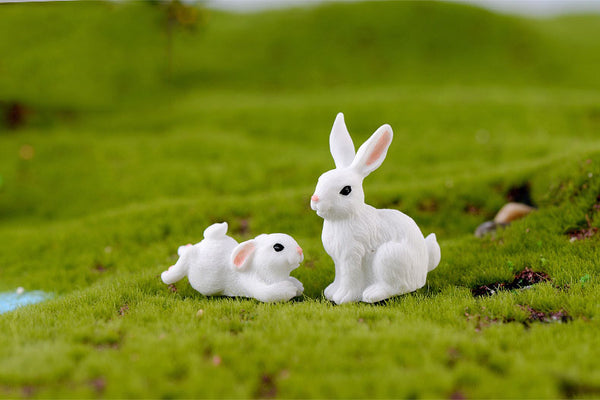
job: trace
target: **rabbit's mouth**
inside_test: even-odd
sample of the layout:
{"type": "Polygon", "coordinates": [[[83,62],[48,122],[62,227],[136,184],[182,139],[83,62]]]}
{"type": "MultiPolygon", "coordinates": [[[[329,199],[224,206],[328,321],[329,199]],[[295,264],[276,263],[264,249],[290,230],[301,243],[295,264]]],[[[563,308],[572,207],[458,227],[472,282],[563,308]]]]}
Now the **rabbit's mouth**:
{"type": "Polygon", "coordinates": [[[310,205],[312,210],[316,212],[316,214],[322,218],[324,218],[325,213],[323,212],[322,207],[319,207],[316,201],[311,201],[310,205]]]}
{"type": "Polygon", "coordinates": [[[315,208],[316,214],[320,217],[325,219],[327,215],[327,213],[322,210],[318,208],[315,208]]]}
{"type": "Polygon", "coordinates": [[[324,219],[328,219],[334,217],[336,213],[336,212],[335,208],[332,208],[330,204],[325,202],[313,203],[311,201],[311,208],[315,211],[318,216],[324,219]]]}
{"type": "Polygon", "coordinates": [[[296,255],[295,260],[294,260],[290,262],[291,268],[291,270],[293,270],[299,267],[302,262],[304,261],[304,256],[302,255],[296,255]]]}
{"type": "Polygon", "coordinates": [[[335,214],[330,207],[326,207],[320,206],[322,207],[315,207],[314,211],[315,211],[317,215],[323,219],[328,219],[333,218],[335,214]]]}
{"type": "Polygon", "coordinates": [[[311,200],[310,205],[311,209],[315,211],[317,211],[317,202],[313,200],[311,200]]]}

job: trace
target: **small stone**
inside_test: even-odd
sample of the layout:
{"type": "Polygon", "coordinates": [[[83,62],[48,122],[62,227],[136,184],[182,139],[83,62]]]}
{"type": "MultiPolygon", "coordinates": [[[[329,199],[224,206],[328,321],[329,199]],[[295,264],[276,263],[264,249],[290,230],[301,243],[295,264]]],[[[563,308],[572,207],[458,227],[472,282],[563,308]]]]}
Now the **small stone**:
{"type": "Polygon", "coordinates": [[[490,139],[490,132],[484,129],[481,129],[477,131],[475,136],[476,140],[479,144],[484,144],[488,143],[490,139]]]}
{"type": "Polygon", "coordinates": [[[493,221],[486,221],[477,227],[475,234],[476,237],[481,238],[488,234],[495,232],[498,228],[500,226],[493,221]]]}
{"type": "Polygon", "coordinates": [[[203,309],[199,309],[196,314],[197,319],[198,318],[202,318],[204,314],[204,310],[203,309]]]}
{"type": "Polygon", "coordinates": [[[19,150],[19,154],[20,158],[27,161],[33,159],[35,152],[33,146],[27,144],[22,146],[19,150]]]}
{"type": "Polygon", "coordinates": [[[128,304],[124,304],[120,309],[119,311],[119,315],[121,316],[125,316],[129,311],[129,309],[128,304]]]}
{"type": "Polygon", "coordinates": [[[22,295],[25,291],[26,290],[22,287],[18,287],[16,290],[16,294],[18,295],[22,295]]]}
{"type": "Polygon", "coordinates": [[[535,208],[522,203],[511,202],[504,205],[499,211],[494,218],[494,222],[500,224],[507,224],[515,220],[522,218],[528,214],[535,210],[535,208]]]}
{"type": "Polygon", "coordinates": [[[279,378],[283,380],[288,379],[290,376],[291,375],[289,370],[288,369],[284,369],[279,372],[279,378]]]}

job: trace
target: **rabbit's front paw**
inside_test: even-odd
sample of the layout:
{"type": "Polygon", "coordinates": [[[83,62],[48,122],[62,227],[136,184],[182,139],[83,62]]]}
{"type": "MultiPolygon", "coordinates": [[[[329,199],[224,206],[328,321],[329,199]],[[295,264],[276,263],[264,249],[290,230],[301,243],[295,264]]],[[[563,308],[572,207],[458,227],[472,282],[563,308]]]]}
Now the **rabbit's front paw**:
{"type": "Polygon", "coordinates": [[[252,296],[260,301],[265,302],[270,302],[287,301],[295,297],[298,289],[292,282],[287,280],[285,281],[279,282],[265,287],[255,292],[256,293],[252,296]]]}
{"type": "Polygon", "coordinates": [[[359,291],[347,288],[339,288],[334,294],[332,300],[334,302],[337,304],[342,304],[344,303],[360,301],[362,299],[362,295],[361,291],[359,291]]]}
{"type": "Polygon", "coordinates": [[[329,285],[324,291],[324,295],[328,300],[333,301],[333,297],[336,292],[337,292],[338,288],[338,286],[336,282],[335,281],[329,285]]]}
{"type": "Polygon", "coordinates": [[[293,283],[297,290],[296,292],[296,296],[301,296],[304,290],[303,284],[297,279],[293,277],[289,277],[289,281],[293,283]]]}
{"type": "Polygon", "coordinates": [[[298,295],[298,287],[293,282],[289,281],[284,281],[280,283],[278,289],[279,295],[276,301],[285,301],[289,300],[298,295]]]}

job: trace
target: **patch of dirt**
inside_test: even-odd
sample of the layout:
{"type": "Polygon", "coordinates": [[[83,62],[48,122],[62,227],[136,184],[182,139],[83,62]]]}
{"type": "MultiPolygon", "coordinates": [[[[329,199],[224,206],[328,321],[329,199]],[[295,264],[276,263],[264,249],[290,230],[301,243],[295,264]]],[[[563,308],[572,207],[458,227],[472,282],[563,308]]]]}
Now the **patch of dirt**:
{"type": "Polygon", "coordinates": [[[32,124],[47,123],[58,119],[59,120],[65,122],[72,120],[76,117],[76,113],[72,110],[66,109],[41,109],[17,100],[4,101],[0,100],[0,126],[6,127],[8,131],[14,131],[32,124]]]}
{"type": "Polygon", "coordinates": [[[94,348],[99,351],[108,350],[118,350],[120,347],[120,343],[116,342],[112,343],[105,343],[94,345],[94,348]]]}
{"type": "Polygon", "coordinates": [[[107,269],[108,268],[101,263],[99,262],[96,262],[93,268],[95,272],[101,273],[105,272],[107,269]]]}
{"type": "Polygon", "coordinates": [[[483,212],[482,208],[476,205],[469,203],[467,203],[463,209],[464,212],[470,215],[477,216],[483,214],[483,212]]]}
{"type": "Polygon", "coordinates": [[[90,386],[94,389],[97,394],[101,394],[105,391],[106,385],[106,380],[103,376],[98,378],[94,379],[89,382],[90,386]]]}
{"type": "Polygon", "coordinates": [[[533,322],[552,323],[554,322],[563,323],[571,322],[573,319],[566,311],[562,310],[545,312],[535,309],[530,306],[526,305],[519,305],[520,308],[529,313],[529,317],[523,324],[528,325],[533,322]]]}
{"type": "Polygon", "coordinates": [[[390,199],[382,199],[381,201],[377,202],[373,201],[372,205],[378,208],[379,208],[401,209],[403,204],[402,199],[399,195],[395,197],[390,199]]]}
{"type": "Polygon", "coordinates": [[[315,261],[314,259],[310,259],[308,260],[303,262],[302,267],[302,268],[315,269],[315,261]]]}
{"type": "Polygon", "coordinates": [[[30,109],[22,103],[15,101],[16,102],[0,103],[0,105],[2,108],[4,123],[8,129],[15,130],[26,124],[28,118],[31,113],[30,109]]]}
{"type": "Polygon", "coordinates": [[[596,227],[590,227],[582,229],[579,230],[571,231],[567,234],[570,236],[570,240],[573,241],[580,240],[584,240],[592,237],[598,232],[598,228],[596,227]]]}
{"type": "MultiPolygon", "coordinates": [[[[520,322],[528,329],[532,324],[537,322],[542,323],[567,323],[572,321],[574,319],[563,309],[556,311],[549,311],[545,312],[534,308],[528,305],[516,305],[521,309],[528,312],[528,317],[524,320],[520,322]]],[[[502,318],[491,318],[490,316],[478,314],[471,314],[467,311],[465,311],[465,316],[468,321],[475,321],[475,331],[480,332],[485,328],[493,324],[499,323],[508,324],[506,323],[518,322],[513,318],[504,317],[502,318]]]]}
{"type": "Polygon", "coordinates": [[[482,329],[487,327],[495,323],[504,322],[511,322],[513,321],[502,320],[484,315],[477,314],[473,315],[465,311],[465,316],[468,322],[474,320],[476,324],[475,325],[475,331],[480,333],[482,329]]]}
{"type": "Polygon", "coordinates": [[[585,218],[587,226],[580,228],[575,228],[567,230],[566,234],[570,237],[571,242],[578,240],[583,240],[588,239],[594,236],[599,231],[599,227],[593,226],[593,215],[600,211],[600,195],[598,195],[594,203],[590,208],[588,213],[586,213],[585,218]],[[592,215],[592,217],[589,216],[592,215]]]}
{"type": "Polygon", "coordinates": [[[449,397],[450,400],[464,400],[467,398],[463,392],[459,391],[454,391],[449,397]]]}
{"type": "Polygon", "coordinates": [[[450,367],[454,367],[455,365],[461,357],[459,350],[453,347],[447,350],[447,365],[450,367]]]}
{"type": "Polygon", "coordinates": [[[30,398],[34,396],[36,392],[36,387],[35,387],[32,385],[25,385],[27,386],[23,386],[22,391],[23,396],[27,398],[30,398]]]}
{"type": "Polygon", "coordinates": [[[563,395],[565,399],[570,399],[586,397],[593,398],[600,398],[600,386],[580,382],[570,379],[563,379],[560,383],[560,388],[563,395]]]}
{"type": "Polygon", "coordinates": [[[439,208],[437,199],[433,198],[426,198],[421,200],[420,200],[417,206],[418,210],[424,212],[436,212],[439,208]]]}
{"type": "Polygon", "coordinates": [[[124,305],[120,307],[119,314],[120,317],[124,316],[128,313],[129,309],[129,307],[127,303],[124,304],[124,305]]]}
{"type": "Polygon", "coordinates": [[[522,184],[510,187],[507,192],[505,197],[508,202],[513,202],[522,203],[530,206],[534,206],[531,196],[531,186],[530,182],[526,182],[522,184]]]}
{"type": "Polygon", "coordinates": [[[278,392],[276,383],[274,377],[268,374],[263,374],[260,381],[255,398],[265,399],[269,399],[276,398],[278,392]]]}
{"type": "Polygon", "coordinates": [[[234,234],[240,236],[248,236],[251,232],[251,226],[250,228],[251,219],[249,216],[244,218],[240,218],[233,221],[230,225],[230,231],[234,234]]]}
{"type": "Polygon", "coordinates": [[[478,297],[487,295],[489,296],[503,290],[513,290],[524,289],[541,282],[552,281],[549,275],[543,272],[538,272],[534,271],[529,268],[526,268],[517,274],[514,278],[512,282],[495,282],[479,286],[471,290],[474,297],[478,297]]]}

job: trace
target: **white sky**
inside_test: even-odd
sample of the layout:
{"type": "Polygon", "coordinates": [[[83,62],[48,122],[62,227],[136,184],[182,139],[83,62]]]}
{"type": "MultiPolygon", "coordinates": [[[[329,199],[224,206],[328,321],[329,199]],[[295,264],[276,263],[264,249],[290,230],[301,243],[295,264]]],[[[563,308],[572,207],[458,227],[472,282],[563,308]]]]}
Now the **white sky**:
{"type": "MultiPolygon", "coordinates": [[[[567,13],[574,13],[591,12],[600,13],[600,0],[446,0],[472,4],[497,11],[532,16],[549,16],[567,13]]],[[[234,11],[251,11],[274,8],[283,8],[293,6],[312,5],[325,1],[323,0],[208,0],[207,3],[210,7],[234,11]]],[[[355,1],[353,0],[332,0],[335,1],[355,1]]]]}
{"type": "MultiPolygon", "coordinates": [[[[600,0],[443,0],[472,4],[500,12],[530,16],[544,17],[569,13],[600,13],[600,0]]],[[[242,12],[248,12],[266,9],[293,7],[305,5],[314,5],[326,1],[358,1],[356,0],[207,0],[201,1],[212,8],[242,12]]],[[[0,3],[4,3],[30,1],[57,1],[55,0],[0,0],[0,3]]],[[[182,1],[194,2],[198,0],[184,0],[182,1]]],[[[114,0],[117,1],[126,1],[124,0],[114,0]]]]}

